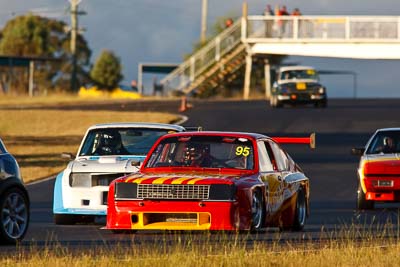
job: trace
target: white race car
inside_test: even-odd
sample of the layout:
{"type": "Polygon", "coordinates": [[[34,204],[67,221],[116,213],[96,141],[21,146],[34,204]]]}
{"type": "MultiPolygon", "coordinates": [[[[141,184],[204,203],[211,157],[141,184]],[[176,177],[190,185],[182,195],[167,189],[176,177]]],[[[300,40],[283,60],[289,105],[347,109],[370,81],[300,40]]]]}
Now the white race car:
{"type": "MultiPolygon", "coordinates": [[[[140,164],[145,158],[148,151],[159,137],[165,134],[185,131],[184,127],[178,125],[151,123],[113,123],[95,125],[89,128],[81,144],[75,159],[70,162],[64,171],[57,175],[54,188],[54,197],[53,206],[54,222],[57,224],[74,224],[78,222],[89,222],[94,220],[96,216],[105,216],[107,207],[107,197],[109,184],[116,178],[138,171],[140,164]]],[[[67,153],[63,155],[73,160],[73,155],[67,153]]]]}

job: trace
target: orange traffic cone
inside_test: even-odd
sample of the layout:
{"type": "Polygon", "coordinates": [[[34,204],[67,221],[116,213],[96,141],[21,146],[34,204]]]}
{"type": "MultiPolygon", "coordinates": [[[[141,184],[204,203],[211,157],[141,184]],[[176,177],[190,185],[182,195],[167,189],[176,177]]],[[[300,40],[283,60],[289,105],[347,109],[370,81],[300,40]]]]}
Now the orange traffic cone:
{"type": "Polygon", "coordinates": [[[187,100],[186,96],[182,96],[181,101],[181,106],[180,104],[179,112],[183,112],[187,110],[187,100]]]}

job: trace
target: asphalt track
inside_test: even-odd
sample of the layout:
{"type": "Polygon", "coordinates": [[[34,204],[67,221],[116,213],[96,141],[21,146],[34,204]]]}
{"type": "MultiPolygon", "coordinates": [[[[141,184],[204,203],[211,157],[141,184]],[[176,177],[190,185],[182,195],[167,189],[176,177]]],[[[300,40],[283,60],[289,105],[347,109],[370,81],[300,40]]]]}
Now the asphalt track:
{"type": "MultiPolygon", "coordinates": [[[[295,161],[299,163],[311,180],[311,214],[302,233],[280,232],[274,228],[267,229],[261,233],[241,236],[245,241],[251,243],[255,241],[268,242],[290,240],[294,241],[309,240],[320,241],[326,238],[339,237],[346,234],[351,229],[357,229],[357,239],[371,232],[379,234],[380,231],[385,231],[384,237],[398,236],[400,212],[397,205],[380,204],[375,211],[357,212],[355,208],[356,190],[357,185],[356,172],[358,158],[350,154],[350,148],[363,146],[374,131],[378,128],[400,126],[400,99],[340,100],[330,100],[327,109],[316,109],[312,107],[298,107],[279,109],[271,109],[265,101],[192,101],[193,107],[182,114],[190,118],[183,124],[189,126],[201,126],[207,130],[240,131],[265,133],[271,136],[304,136],[313,132],[317,132],[317,147],[314,151],[303,145],[289,145],[285,147],[295,161]],[[390,229],[385,229],[388,224],[390,229]]],[[[114,234],[107,230],[100,229],[105,221],[100,218],[95,225],[58,226],[52,222],[52,202],[54,178],[46,181],[27,186],[31,197],[31,220],[28,232],[20,247],[24,247],[57,245],[89,249],[93,246],[105,247],[118,244],[126,245],[155,244],[161,239],[173,243],[177,238],[177,232],[139,232],[133,235],[114,234]]],[[[54,107],[58,109],[132,110],[177,112],[180,101],[143,101],[141,102],[121,102],[114,104],[54,107]]],[[[204,242],[204,240],[219,242],[221,236],[217,234],[192,233],[178,232],[179,238],[189,238],[204,242]]],[[[0,252],[10,253],[15,249],[2,247],[0,252]]]]}

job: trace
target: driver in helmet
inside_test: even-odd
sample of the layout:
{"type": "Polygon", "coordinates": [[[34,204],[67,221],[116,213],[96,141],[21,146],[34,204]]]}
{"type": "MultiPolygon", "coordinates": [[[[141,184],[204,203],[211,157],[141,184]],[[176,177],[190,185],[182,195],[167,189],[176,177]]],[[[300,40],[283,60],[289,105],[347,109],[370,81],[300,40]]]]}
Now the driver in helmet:
{"type": "Polygon", "coordinates": [[[126,155],[130,153],[123,147],[121,136],[118,131],[111,131],[109,132],[104,132],[102,135],[100,143],[99,148],[98,154],[103,155],[126,155]]]}
{"type": "Polygon", "coordinates": [[[184,160],[187,166],[200,167],[210,167],[212,162],[210,152],[209,145],[204,144],[192,143],[194,144],[190,144],[186,147],[185,152],[184,160]]]}

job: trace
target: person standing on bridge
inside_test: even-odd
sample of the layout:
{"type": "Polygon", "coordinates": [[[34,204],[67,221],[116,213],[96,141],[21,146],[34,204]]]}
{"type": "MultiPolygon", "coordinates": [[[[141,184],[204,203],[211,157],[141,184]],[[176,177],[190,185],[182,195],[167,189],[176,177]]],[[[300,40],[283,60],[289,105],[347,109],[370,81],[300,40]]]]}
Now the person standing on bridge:
{"type": "MultiPolygon", "coordinates": [[[[286,28],[287,21],[286,19],[282,19],[281,21],[280,19],[280,27],[279,38],[285,37],[284,36],[286,28]]],[[[278,14],[280,16],[288,16],[289,14],[285,5],[284,5],[279,9],[278,14]]]]}
{"type": "MultiPolygon", "coordinates": [[[[265,37],[272,37],[273,33],[273,19],[271,18],[266,18],[265,21],[265,37]]],[[[266,8],[263,15],[266,16],[274,16],[274,12],[271,7],[272,6],[268,4],[266,7],[266,8]]]]}

